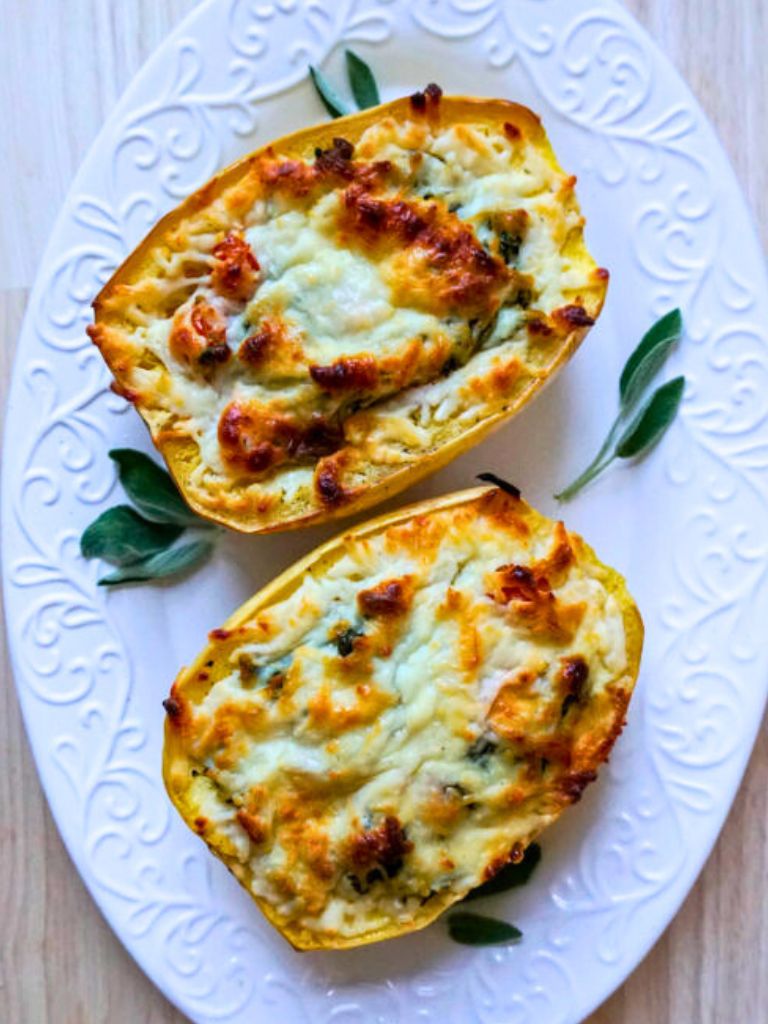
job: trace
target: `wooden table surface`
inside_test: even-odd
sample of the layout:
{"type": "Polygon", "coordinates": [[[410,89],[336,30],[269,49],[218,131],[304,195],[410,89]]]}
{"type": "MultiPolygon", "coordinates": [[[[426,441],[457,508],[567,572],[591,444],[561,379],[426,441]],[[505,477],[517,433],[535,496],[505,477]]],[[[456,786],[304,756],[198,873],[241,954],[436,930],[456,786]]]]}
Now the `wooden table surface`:
{"type": "MultiPolygon", "coordinates": [[[[179,18],[193,8],[195,0],[0,0],[0,144],[8,185],[0,213],[0,395],[5,393],[21,318],[42,248],[66,189],[91,140],[133,74],[179,18]]],[[[0,951],[0,1020],[12,1024],[179,1024],[184,1018],[153,988],[110,931],[81,884],[53,824],[25,741],[5,650],[1,650],[3,681],[0,712],[0,951]]],[[[591,1019],[589,1024],[758,1024],[768,1020],[768,902],[762,898],[768,872],[768,738],[763,731],[735,805],[707,867],[672,925],[633,976],[591,1019]]],[[[715,123],[732,158],[760,226],[764,245],[768,240],[768,65],[764,53],[768,30],[768,0],[627,0],[627,4],[683,73],[715,123]]]]}

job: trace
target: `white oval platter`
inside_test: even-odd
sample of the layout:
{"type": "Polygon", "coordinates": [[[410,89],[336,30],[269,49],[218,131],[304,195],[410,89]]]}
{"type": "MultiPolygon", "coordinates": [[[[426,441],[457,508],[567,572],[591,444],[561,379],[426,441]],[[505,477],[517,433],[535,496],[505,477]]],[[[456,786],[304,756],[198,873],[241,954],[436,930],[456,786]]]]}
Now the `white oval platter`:
{"type": "Polygon", "coordinates": [[[713,844],[739,784],[762,713],[768,686],[768,646],[762,641],[768,614],[768,282],[753,228],[726,158],[693,97],[650,40],[615,0],[205,0],[152,57],[118,105],[82,167],[56,225],[32,296],[15,367],[4,456],[3,541],[8,622],[18,689],[38,769],[60,831],[84,881],[122,942],[165,994],[195,1022],[522,1024],[576,1024],[627,976],[676,912],[713,844]],[[476,950],[453,945],[440,922],[423,933],[348,953],[296,954],[263,920],[243,891],[172,812],[159,778],[163,699],[177,670],[240,601],[331,531],[319,529],[268,539],[227,538],[212,563],[183,582],[105,592],[95,586],[99,568],[80,559],[77,540],[86,524],[119,496],[107,450],[114,445],[149,446],[137,416],[107,390],[108,374],[84,333],[91,297],[157,217],[228,161],[271,138],[325,116],[305,77],[309,61],[340,77],[344,47],[351,45],[372,63],[388,99],[435,80],[448,92],[516,98],[541,113],[564,165],[578,175],[591,249],[613,274],[607,311],[574,362],[516,422],[401,500],[470,485],[480,468],[507,475],[544,511],[557,512],[551,494],[591,458],[615,412],[617,375],[629,351],[655,316],[679,304],[689,331],[669,370],[689,379],[682,415],[660,447],[639,465],[615,469],[566,508],[567,520],[627,576],[647,622],[647,652],[628,727],[609,766],[581,803],[543,838],[544,862],[528,888],[498,899],[492,912],[513,919],[526,933],[520,946],[476,950]]]}

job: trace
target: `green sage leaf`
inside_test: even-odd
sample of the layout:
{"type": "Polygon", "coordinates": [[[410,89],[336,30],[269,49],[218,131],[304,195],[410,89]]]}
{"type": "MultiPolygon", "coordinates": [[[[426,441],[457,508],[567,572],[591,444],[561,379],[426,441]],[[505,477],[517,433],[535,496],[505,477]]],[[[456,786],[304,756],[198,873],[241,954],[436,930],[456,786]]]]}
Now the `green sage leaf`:
{"type": "Polygon", "coordinates": [[[621,406],[626,409],[634,405],[663,364],[672,347],[678,342],[682,334],[683,326],[682,314],[679,309],[675,309],[656,322],[646,333],[627,361],[621,375],[619,386],[621,406]]]}
{"type": "Polygon", "coordinates": [[[345,50],[348,79],[352,93],[359,108],[363,110],[381,104],[378,87],[372,71],[368,64],[351,50],[345,50]]]}
{"type": "Polygon", "coordinates": [[[112,449],[108,454],[117,464],[121,483],[128,496],[145,518],[157,523],[168,523],[180,526],[204,526],[204,522],[191,511],[182,498],[169,474],[145,454],[136,449],[112,449]]]}
{"type": "Polygon", "coordinates": [[[144,518],[128,505],[120,505],[107,510],[86,528],[81,538],[80,546],[83,558],[98,558],[120,567],[132,565],[169,547],[183,533],[183,528],[177,525],[153,523],[144,518]]]}
{"type": "Polygon", "coordinates": [[[463,902],[469,901],[501,893],[526,884],[536,869],[541,859],[541,847],[536,843],[532,843],[527,848],[523,859],[518,863],[509,863],[488,881],[475,888],[468,893],[463,902]]]}
{"type": "Polygon", "coordinates": [[[322,73],[317,69],[310,65],[309,70],[310,77],[319,96],[329,114],[334,118],[342,117],[350,113],[350,108],[341,98],[322,73]]]}
{"type": "Polygon", "coordinates": [[[513,925],[500,920],[468,912],[456,912],[449,915],[448,920],[448,933],[454,941],[466,945],[481,946],[520,941],[523,933],[513,925]]]}
{"type": "Polygon", "coordinates": [[[685,378],[681,376],[670,381],[658,388],[636,419],[619,439],[615,451],[616,456],[625,459],[641,455],[650,449],[661,437],[669,427],[675,418],[682,400],[685,384],[685,378]]]}
{"type": "Polygon", "coordinates": [[[162,579],[189,570],[199,565],[209,557],[213,550],[214,544],[207,540],[198,540],[179,545],[160,552],[141,561],[121,568],[98,581],[101,586],[113,586],[126,583],[162,579]]]}

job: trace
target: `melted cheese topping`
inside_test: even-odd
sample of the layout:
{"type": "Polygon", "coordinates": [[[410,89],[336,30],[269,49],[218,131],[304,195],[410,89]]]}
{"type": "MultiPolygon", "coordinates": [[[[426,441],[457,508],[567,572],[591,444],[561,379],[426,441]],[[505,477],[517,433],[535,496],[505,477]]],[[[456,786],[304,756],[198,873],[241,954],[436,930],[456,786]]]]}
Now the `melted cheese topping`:
{"type": "Polygon", "coordinates": [[[599,309],[606,283],[583,247],[581,218],[570,178],[562,173],[542,135],[533,137],[512,124],[441,123],[438,117],[385,118],[367,128],[355,146],[341,139],[301,161],[269,149],[253,158],[246,180],[231,186],[166,237],[167,250],[153,251],[154,265],[114,291],[105,306],[121,310],[121,326],[97,326],[92,333],[128,394],[147,418],[159,445],[170,438],[192,440],[200,455],[187,483],[210,508],[299,504],[327,510],[348,502],[358,491],[415,462],[535,388],[557,362],[567,338],[585,333],[599,309]]]}
{"type": "Polygon", "coordinates": [[[184,792],[185,816],[274,914],[293,942],[302,934],[350,939],[392,926],[411,927],[434,897],[457,899],[523,852],[528,842],[582,792],[621,728],[637,665],[630,663],[625,614],[629,600],[615,574],[601,566],[579,538],[497,490],[463,504],[415,516],[368,537],[350,534],[333,559],[304,572],[291,595],[242,619],[238,628],[213,633],[216,643],[176,685],[167,704],[172,741],[186,752],[170,776],[171,791],[184,792]]]}

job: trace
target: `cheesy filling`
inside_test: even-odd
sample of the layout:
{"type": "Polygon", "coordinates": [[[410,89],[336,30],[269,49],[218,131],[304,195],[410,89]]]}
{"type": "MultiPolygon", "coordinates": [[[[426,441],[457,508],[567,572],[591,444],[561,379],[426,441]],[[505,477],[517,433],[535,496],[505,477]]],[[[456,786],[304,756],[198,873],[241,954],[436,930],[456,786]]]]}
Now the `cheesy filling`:
{"type": "Polygon", "coordinates": [[[235,862],[252,893],[273,906],[282,921],[318,933],[351,936],[410,919],[437,894],[466,892],[523,851],[528,841],[582,791],[619,730],[630,687],[624,621],[605,569],[584,554],[582,541],[500,492],[489,492],[471,505],[434,512],[367,538],[352,537],[334,563],[306,573],[293,593],[230,633],[215,633],[221,651],[197,680],[174,690],[168,711],[194,767],[188,785],[189,814],[208,844],[235,862]]]}
{"type": "Polygon", "coordinates": [[[153,434],[191,437],[201,453],[191,483],[222,498],[222,481],[257,487],[262,498],[336,505],[359,484],[413,461],[508,403],[546,371],[564,337],[593,323],[586,310],[605,286],[581,244],[582,219],[573,193],[574,180],[562,174],[548,149],[510,126],[457,123],[447,128],[426,118],[403,122],[386,117],[366,130],[355,147],[341,139],[308,160],[294,160],[269,150],[256,160],[247,203],[243,207],[235,188],[215,199],[210,218],[199,217],[173,239],[154,280],[125,288],[120,300],[128,303],[126,339],[135,356],[130,383],[139,403],[154,408],[153,434]]]}

